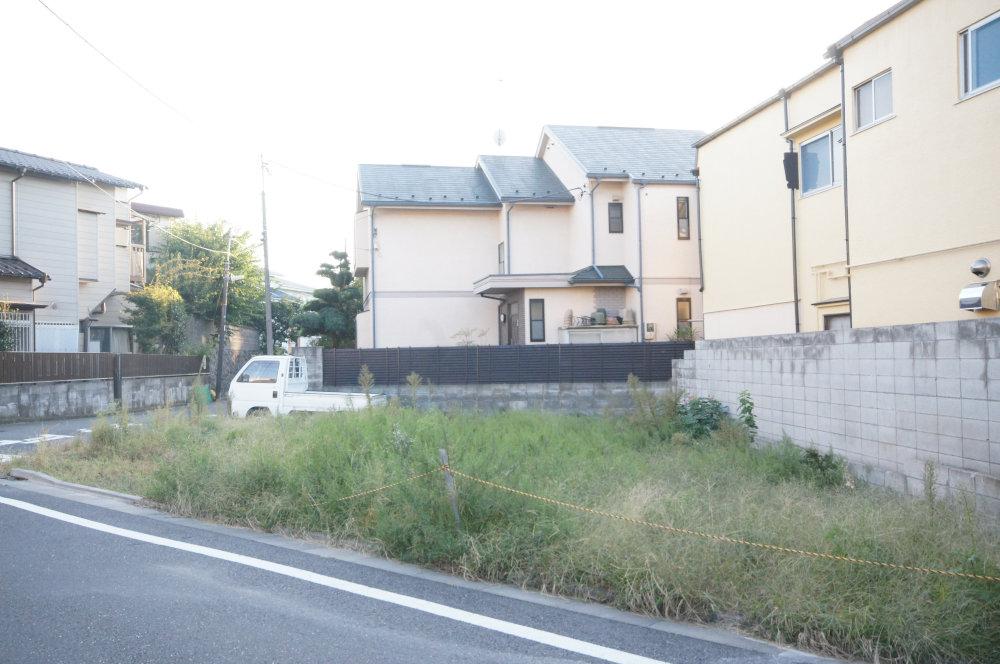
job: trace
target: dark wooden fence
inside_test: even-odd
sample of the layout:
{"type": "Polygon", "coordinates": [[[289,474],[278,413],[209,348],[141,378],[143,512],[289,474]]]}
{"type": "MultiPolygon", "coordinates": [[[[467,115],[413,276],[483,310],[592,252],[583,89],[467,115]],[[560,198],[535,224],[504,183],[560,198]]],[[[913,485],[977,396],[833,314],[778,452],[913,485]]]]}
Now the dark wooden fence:
{"type": "Polygon", "coordinates": [[[138,377],[191,374],[198,373],[202,368],[203,356],[185,355],[141,354],[121,354],[122,377],[138,377]]]}
{"type": "MultiPolygon", "coordinates": [[[[46,353],[0,352],[0,383],[12,383],[88,379],[115,379],[117,355],[109,353],[46,353]]],[[[202,363],[201,356],[121,354],[121,377],[159,376],[197,373],[202,363]]]]}
{"type": "Polygon", "coordinates": [[[624,381],[630,373],[645,381],[661,381],[671,379],[671,360],[683,357],[683,352],[694,347],[693,342],[653,342],[645,343],[444,347],[365,349],[327,349],[323,351],[323,384],[329,386],[357,386],[361,365],[367,365],[378,385],[405,384],[407,375],[414,372],[434,384],[512,383],[531,382],[597,382],[624,381]]]}

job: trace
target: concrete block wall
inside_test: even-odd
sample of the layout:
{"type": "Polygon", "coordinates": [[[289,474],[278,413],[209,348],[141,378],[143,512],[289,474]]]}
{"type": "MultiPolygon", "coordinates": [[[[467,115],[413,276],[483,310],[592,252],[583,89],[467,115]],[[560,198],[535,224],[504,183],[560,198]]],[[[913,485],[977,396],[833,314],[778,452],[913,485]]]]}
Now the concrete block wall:
{"type": "MultiPolygon", "coordinates": [[[[444,385],[423,385],[416,390],[415,401],[409,385],[396,385],[376,386],[373,392],[382,393],[391,398],[398,398],[403,405],[448,411],[473,410],[492,412],[516,410],[540,410],[573,414],[586,414],[619,413],[628,410],[632,404],[627,384],[623,382],[611,382],[605,383],[588,382],[584,383],[539,383],[444,385]]],[[[660,397],[671,387],[669,382],[650,382],[643,385],[660,397]]]]}
{"type": "Polygon", "coordinates": [[[84,417],[109,409],[114,399],[113,385],[111,379],[84,379],[78,380],[52,381],[29,383],[0,384],[0,422],[84,417]]]}
{"type": "MultiPolygon", "coordinates": [[[[126,378],[122,379],[122,401],[129,410],[137,411],[176,405],[187,403],[190,399],[192,387],[198,379],[198,375],[177,375],[152,377],[126,378]]],[[[201,376],[201,382],[206,385],[212,382],[212,376],[201,376]]]]}
{"type": "MultiPolygon", "coordinates": [[[[83,380],[47,381],[28,383],[0,384],[0,423],[6,422],[57,419],[92,416],[108,410],[114,405],[114,388],[112,379],[87,379],[83,380]]],[[[122,400],[129,410],[142,410],[187,403],[192,386],[196,381],[197,375],[123,378],[122,383],[122,400]]],[[[203,376],[203,382],[210,380],[203,376]]]]}
{"type": "Polygon", "coordinates": [[[934,463],[941,491],[952,494],[969,493],[982,511],[1000,516],[1000,318],[848,330],[697,341],[695,349],[673,363],[676,386],[694,395],[716,397],[735,413],[740,390],[750,390],[762,440],[778,440],[785,435],[801,446],[833,451],[847,458],[854,470],[870,481],[913,494],[922,493],[926,462],[934,463]]]}
{"type": "Polygon", "coordinates": [[[306,366],[309,390],[323,390],[323,348],[319,347],[297,347],[293,349],[293,354],[304,359],[306,366]]]}

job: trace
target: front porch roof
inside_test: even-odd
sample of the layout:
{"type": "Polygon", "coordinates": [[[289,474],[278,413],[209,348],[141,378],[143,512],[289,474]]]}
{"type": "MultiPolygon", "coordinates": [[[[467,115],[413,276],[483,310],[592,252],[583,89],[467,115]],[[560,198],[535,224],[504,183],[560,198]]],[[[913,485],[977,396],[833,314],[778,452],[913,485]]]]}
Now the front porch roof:
{"type": "Polygon", "coordinates": [[[473,293],[480,295],[499,295],[527,288],[565,288],[571,286],[569,280],[573,273],[536,273],[532,274],[496,274],[488,275],[473,283],[473,293]]]}
{"type": "Polygon", "coordinates": [[[528,288],[564,288],[581,286],[629,285],[635,281],[628,269],[622,265],[604,265],[600,266],[588,266],[575,272],[567,273],[493,274],[484,277],[473,283],[473,293],[480,295],[502,295],[517,290],[528,288]]]}
{"type": "Polygon", "coordinates": [[[572,274],[569,280],[570,284],[619,285],[626,285],[634,283],[635,279],[624,265],[603,265],[599,266],[588,266],[572,274]]]}

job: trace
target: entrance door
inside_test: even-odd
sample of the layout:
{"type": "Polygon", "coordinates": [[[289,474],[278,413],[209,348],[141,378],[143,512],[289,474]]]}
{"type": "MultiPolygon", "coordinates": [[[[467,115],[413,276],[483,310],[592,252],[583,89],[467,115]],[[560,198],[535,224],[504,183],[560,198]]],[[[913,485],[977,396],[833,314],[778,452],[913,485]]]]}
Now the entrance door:
{"type": "Polygon", "coordinates": [[[88,351],[93,352],[108,353],[111,349],[111,330],[107,327],[90,327],[89,330],[90,341],[89,339],[88,351]]]}

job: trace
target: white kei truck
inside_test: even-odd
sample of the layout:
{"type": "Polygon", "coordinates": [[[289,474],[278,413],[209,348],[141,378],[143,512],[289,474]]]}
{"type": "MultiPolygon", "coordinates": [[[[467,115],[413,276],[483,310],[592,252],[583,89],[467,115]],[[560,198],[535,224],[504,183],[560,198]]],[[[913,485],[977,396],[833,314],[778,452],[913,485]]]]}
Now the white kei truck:
{"type": "MultiPolygon", "coordinates": [[[[262,415],[281,415],[293,413],[338,411],[362,409],[368,405],[368,399],[364,393],[308,391],[307,363],[300,357],[284,355],[265,355],[253,357],[243,366],[230,383],[228,393],[231,415],[239,417],[262,415]]],[[[384,405],[387,399],[381,394],[371,394],[371,405],[384,405]]]]}

